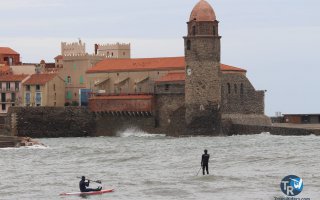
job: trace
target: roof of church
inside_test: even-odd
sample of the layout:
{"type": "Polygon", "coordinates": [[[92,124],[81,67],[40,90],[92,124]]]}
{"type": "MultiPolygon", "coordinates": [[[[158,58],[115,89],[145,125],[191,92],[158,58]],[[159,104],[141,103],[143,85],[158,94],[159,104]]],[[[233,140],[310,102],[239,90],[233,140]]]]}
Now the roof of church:
{"type": "Polygon", "coordinates": [[[12,49],[8,47],[0,47],[0,54],[20,54],[18,53],[12,49]]]}
{"type": "MultiPolygon", "coordinates": [[[[140,71],[161,71],[180,70],[184,70],[186,65],[185,61],[185,57],[166,57],[162,58],[146,58],[124,59],[106,59],[98,63],[86,72],[89,73],[119,72],[140,71]]],[[[221,71],[225,71],[246,72],[246,70],[239,68],[227,65],[221,64],[221,71]]]]}
{"type": "Polygon", "coordinates": [[[200,0],[195,6],[192,11],[190,17],[190,21],[194,21],[192,20],[199,21],[214,21],[216,20],[216,16],[214,11],[210,4],[206,1],[204,0],[200,0]]]}
{"type": "Polygon", "coordinates": [[[124,95],[118,95],[108,96],[110,95],[102,96],[104,95],[100,96],[95,96],[90,98],[95,99],[112,100],[120,100],[118,99],[125,100],[129,100],[133,99],[144,100],[152,99],[154,97],[151,95],[128,95],[122,94],[124,95]]]}
{"type": "Polygon", "coordinates": [[[174,82],[185,81],[185,72],[171,72],[166,75],[162,77],[156,81],[157,83],[161,82],[159,83],[164,82],[174,82]]]}

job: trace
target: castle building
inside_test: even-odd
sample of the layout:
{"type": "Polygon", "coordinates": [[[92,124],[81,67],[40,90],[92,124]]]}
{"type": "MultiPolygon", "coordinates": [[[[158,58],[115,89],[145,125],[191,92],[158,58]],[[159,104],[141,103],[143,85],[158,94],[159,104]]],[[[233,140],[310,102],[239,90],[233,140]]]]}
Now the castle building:
{"type": "Polygon", "coordinates": [[[130,44],[124,44],[120,43],[112,44],[95,44],[95,51],[92,55],[86,52],[85,44],[83,44],[80,39],[78,43],[71,43],[61,42],[61,54],[55,58],[55,68],[58,69],[59,76],[65,80],[65,101],[70,104],[75,103],[77,104],[81,102],[82,96],[81,98],[82,91],[85,91],[86,89],[88,77],[87,76],[86,71],[92,67],[97,63],[105,59],[124,58],[130,58],[130,44]]]}
{"type": "Polygon", "coordinates": [[[130,58],[131,56],[131,51],[130,44],[121,43],[117,43],[113,44],[102,44],[104,45],[99,44],[95,44],[95,54],[98,55],[106,56],[108,58],[130,58]]]}
{"type": "Polygon", "coordinates": [[[113,115],[144,116],[151,116],[155,119],[154,128],[159,128],[170,134],[190,134],[194,135],[201,134],[214,135],[227,134],[229,124],[262,125],[270,125],[270,119],[264,115],[264,91],[257,91],[246,77],[246,70],[221,63],[219,24],[214,11],[210,4],[204,0],[200,0],[192,10],[187,26],[187,34],[184,38],[185,57],[122,59],[105,59],[95,65],[87,71],[88,77],[87,87],[94,92],[89,101],[89,109],[94,112],[113,115]]]}

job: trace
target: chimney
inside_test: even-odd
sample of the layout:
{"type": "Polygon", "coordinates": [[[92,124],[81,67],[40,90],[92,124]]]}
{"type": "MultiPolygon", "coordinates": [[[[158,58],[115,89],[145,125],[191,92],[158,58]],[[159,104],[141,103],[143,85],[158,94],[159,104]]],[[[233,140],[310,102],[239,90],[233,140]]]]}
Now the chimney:
{"type": "Polygon", "coordinates": [[[95,55],[97,55],[98,47],[99,47],[98,44],[96,44],[94,45],[95,51],[95,55]]]}

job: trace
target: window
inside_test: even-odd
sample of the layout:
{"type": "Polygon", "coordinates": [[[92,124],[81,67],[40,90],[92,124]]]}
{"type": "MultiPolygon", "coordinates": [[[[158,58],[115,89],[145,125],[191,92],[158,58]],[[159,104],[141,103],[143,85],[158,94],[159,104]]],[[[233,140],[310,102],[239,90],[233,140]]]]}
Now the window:
{"type": "Polygon", "coordinates": [[[189,40],[187,40],[187,50],[191,50],[191,41],[189,40]]]}
{"type": "Polygon", "coordinates": [[[16,94],[15,93],[11,93],[11,102],[15,102],[16,100],[16,94]]]}
{"type": "Polygon", "coordinates": [[[237,84],[234,84],[234,91],[236,95],[237,93],[237,84]]]}
{"type": "Polygon", "coordinates": [[[54,100],[56,100],[56,93],[54,93],[54,100]]]}
{"type": "Polygon", "coordinates": [[[77,93],[74,93],[74,96],[77,97],[77,93]]]}
{"type": "Polygon", "coordinates": [[[30,91],[30,85],[26,85],[26,91],[30,91]]]}
{"type": "Polygon", "coordinates": [[[194,25],[192,28],[192,35],[196,35],[196,27],[194,25]]]}
{"type": "Polygon", "coordinates": [[[19,82],[15,82],[15,90],[18,91],[19,91],[19,82]]]}
{"type": "Polygon", "coordinates": [[[67,98],[69,100],[73,99],[72,98],[72,92],[71,91],[67,91],[66,99],[67,98]]]}
{"type": "Polygon", "coordinates": [[[83,84],[84,82],[83,76],[81,74],[80,79],[80,84],[83,84]]]}
{"type": "Polygon", "coordinates": [[[241,83],[240,88],[240,94],[243,94],[244,92],[243,83],[241,83]]]}
{"type": "Polygon", "coordinates": [[[40,85],[36,85],[36,91],[40,91],[40,85]]]}
{"type": "Polygon", "coordinates": [[[165,84],[165,91],[168,91],[169,89],[170,84],[169,86],[169,84],[165,84]]]}
{"type": "Polygon", "coordinates": [[[35,100],[36,102],[36,106],[41,106],[41,101],[42,97],[41,99],[41,93],[37,92],[36,95],[35,100]]]}
{"type": "Polygon", "coordinates": [[[68,76],[67,79],[67,83],[70,84],[71,84],[71,76],[68,76]]]}
{"type": "Polygon", "coordinates": [[[2,111],[5,111],[6,109],[6,104],[2,104],[2,111]]]}
{"type": "Polygon", "coordinates": [[[26,103],[26,106],[30,106],[30,93],[26,93],[25,99],[26,103]]]}
{"type": "Polygon", "coordinates": [[[125,56],[125,52],[123,52],[123,56],[125,56]]]}
{"type": "Polygon", "coordinates": [[[10,90],[10,82],[7,82],[6,85],[6,90],[10,90]]]}
{"type": "Polygon", "coordinates": [[[213,35],[216,35],[216,29],[213,25],[213,35]]]}
{"type": "Polygon", "coordinates": [[[1,93],[1,102],[6,102],[6,93],[1,93]]]}
{"type": "Polygon", "coordinates": [[[114,53],[112,51],[111,55],[113,58],[114,53]]]}
{"type": "Polygon", "coordinates": [[[227,83],[228,90],[228,94],[232,93],[231,92],[231,87],[230,83],[227,83]]]}
{"type": "Polygon", "coordinates": [[[56,88],[55,83],[53,86],[53,89],[55,92],[56,88]]]}

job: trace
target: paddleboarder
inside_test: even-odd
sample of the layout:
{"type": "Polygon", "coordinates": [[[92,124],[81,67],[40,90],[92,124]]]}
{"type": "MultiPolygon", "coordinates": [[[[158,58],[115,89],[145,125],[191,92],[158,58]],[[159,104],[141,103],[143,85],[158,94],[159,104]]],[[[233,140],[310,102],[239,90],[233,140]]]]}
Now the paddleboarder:
{"type": "Polygon", "coordinates": [[[203,156],[202,154],[201,164],[203,171],[203,175],[205,175],[205,169],[208,175],[209,173],[208,166],[210,155],[206,152],[208,152],[205,148],[204,152],[203,156]]]}
{"type": "Polygon", "coordinates": [[[82,175],[81,180],[79,183],[79,187],[81,192],[86,192],[97,191],[101,191],[102,189],[102,187],[99,187],[95,189],[90,188],[86,188],[89,187],[90,181],[89,179],[86,183],[86,181],[85,176],[83,176],[82,175]]]}

